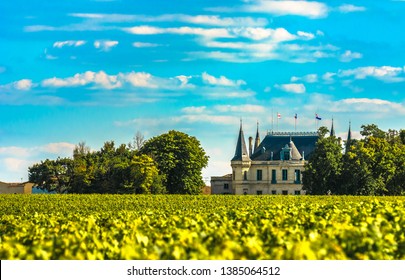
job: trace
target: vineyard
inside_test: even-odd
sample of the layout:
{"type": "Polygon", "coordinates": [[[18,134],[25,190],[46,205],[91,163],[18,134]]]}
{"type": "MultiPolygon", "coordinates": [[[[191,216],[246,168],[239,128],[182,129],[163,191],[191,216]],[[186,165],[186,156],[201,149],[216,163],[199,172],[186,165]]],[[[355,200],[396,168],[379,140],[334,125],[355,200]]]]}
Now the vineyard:
{"type": "Polygon", "coordinates": [[[405,197],[285,196],[238,196],[114,195],[0,195],[0,259],[108,259],[112,260],[133,259],[196,259],[200,260],[217,259],[349,259],[405,259],[405,197]]]}

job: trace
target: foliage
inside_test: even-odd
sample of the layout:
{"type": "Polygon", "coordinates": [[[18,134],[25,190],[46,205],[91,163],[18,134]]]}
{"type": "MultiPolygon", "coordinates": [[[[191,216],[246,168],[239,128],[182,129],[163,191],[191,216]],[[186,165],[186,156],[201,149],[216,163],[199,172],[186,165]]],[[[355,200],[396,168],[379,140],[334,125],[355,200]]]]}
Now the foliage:
{"type": "Polygon", "coordinates": [[[367,125],[363,125],[361,126],[362,130],[360,133],[362,136],[367,136],[365,137],[372,136],[376,138],[384,138],[386,137],[386,133],[382,130],[378,128],[378,126],[374,124],[371,124],[367,125]]]}
{"type": "Polygon", "coordinates": [[[29,168],[29,180],[42,189],[62,193],[66,192],[73,193],[135,193],[139,194],[146,193],[164,193],[165,191],[162,186],[157,167],[153,160],[149,157],[145,155],[139,155],[134,151],[123,145],[116,148],[114,142],[112,141],[104,144],[100,151],[90,152],[90,149],[86,147],[84,143],[79,144],[74,150],[73,159],[59,159],[55,161],[48,159],[29,168]]]}
{"type": "Polygon", "coordinates": [[[329,189],[334,194],[365,195],[405,195],[405,146],[402,141],[401,136],[402,131],[389,130],[387,133],[378,128],[374,123],[370,125],[363,125],[361,133],[365,138],[357,141],[351,140],[344,155],[339,152],[340,146],[334,137],[320,138],[313,154],[305,168],[303,175],[303,188],[310,194],[326,194],[329,189]]]}
{"type": "Polygon", "coordinates": [[[326,138],[322,137],[317,141],[316,147],[308,163],[305,167],[303,174],[303,189],[312,194],[321,194],[336,193],[339,188],[339,177],[342,171],[342,148],[336,138],[334,136],[326,138]]]}
{"type": "Polygon", "coordinates": [[[68,158],[59,158],[55,160],[51,160],[47,159],[45,161],[41,161],[41,163],[35,164],[29,168],[29,181],[36,183],[37,186],[42,189],[51,192],[63,193],[68,192],[71,186],[72,172],[73,161],[68,158]]]}
{"type": "Polygon", "coordinates": [[[167,133],[152,138],[145,142],[140,152],[153,158],[157,163],[162,179],[164,185],[169,194],[199,194],[204,184],[201,173],[203,168],[207,166],[208,162],[208,157],[197,139],[182,132],[172,130],[167,133]]]}
{"type": "Polygon", "coordinates": [[[67,259],[84,260],[161,259],[201,260],[208,259],[234,260],[243,259],[261,260],[276,259],[363,259],[396,260],[405,259],[405,197],[299,196],[183,196],[109,195],[0,195],[0,259],[67,259]]]}

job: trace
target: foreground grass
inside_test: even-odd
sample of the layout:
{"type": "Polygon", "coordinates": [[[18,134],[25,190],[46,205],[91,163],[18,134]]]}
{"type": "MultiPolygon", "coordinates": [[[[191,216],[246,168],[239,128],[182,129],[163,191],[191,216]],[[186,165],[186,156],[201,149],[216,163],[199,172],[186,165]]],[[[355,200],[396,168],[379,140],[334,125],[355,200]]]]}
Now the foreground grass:
{"type": "Polygon", "coordinates": [[[0,195],[0,259],[209,259],[405,259],[405,197],[286,196],[167,196],[115,195],[0,195]]]}

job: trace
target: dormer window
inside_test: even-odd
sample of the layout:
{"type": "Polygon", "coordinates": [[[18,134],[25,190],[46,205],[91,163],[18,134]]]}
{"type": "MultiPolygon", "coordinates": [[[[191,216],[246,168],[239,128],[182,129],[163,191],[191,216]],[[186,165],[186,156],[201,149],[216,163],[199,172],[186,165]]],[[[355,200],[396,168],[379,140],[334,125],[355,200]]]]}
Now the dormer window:
{"type": "Polygon", "coordinates": [[[280,151],[280,156],[281,160],[290,160],[291,158],[291,149],[288,145],[287,143],[284,148],[283,147],[281,153],[280,151]]]}

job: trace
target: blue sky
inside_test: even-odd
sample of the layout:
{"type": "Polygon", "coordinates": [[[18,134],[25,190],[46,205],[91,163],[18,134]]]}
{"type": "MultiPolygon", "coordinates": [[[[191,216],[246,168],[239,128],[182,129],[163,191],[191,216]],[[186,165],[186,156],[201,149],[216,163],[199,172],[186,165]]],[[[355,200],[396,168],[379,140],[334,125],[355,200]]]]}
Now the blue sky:
{"type": "Polygon", "coordinates": [[[49,1],[37,0],[4,0],[0,5],[0,181],[18,181],[28,179],[28,166],[47,158],[70,156],[75,144],[84,141],[93,149],[99,149],[105,141],[114,140],[117,144],[130,142],[138,130],[148,139],[172,129],[183,131],[198,138],[210,158],[209,165],[203,172],[204,179],[230,172],[230,161],[234,153],[241,118],[246,138],[255,135],[256,123],[260,124],[261,138],[270,130],[276,130],[276,112],[281,114],[278,124],[279,131],[294,131],[294,115],[298,114],[297,131],[316,131],[315,112],[323,118],[318,124],[330,127],[332,117],[338,135],[345,139],[350,120],[354,135],[358,137],[361,125],[374,123],[384,130],[405,128],[405,18],[405,1],[380,0],[376,1],[287,1],[253,0],[228,1],[218,0],[148,0],[92,0],[49,1]]]}

